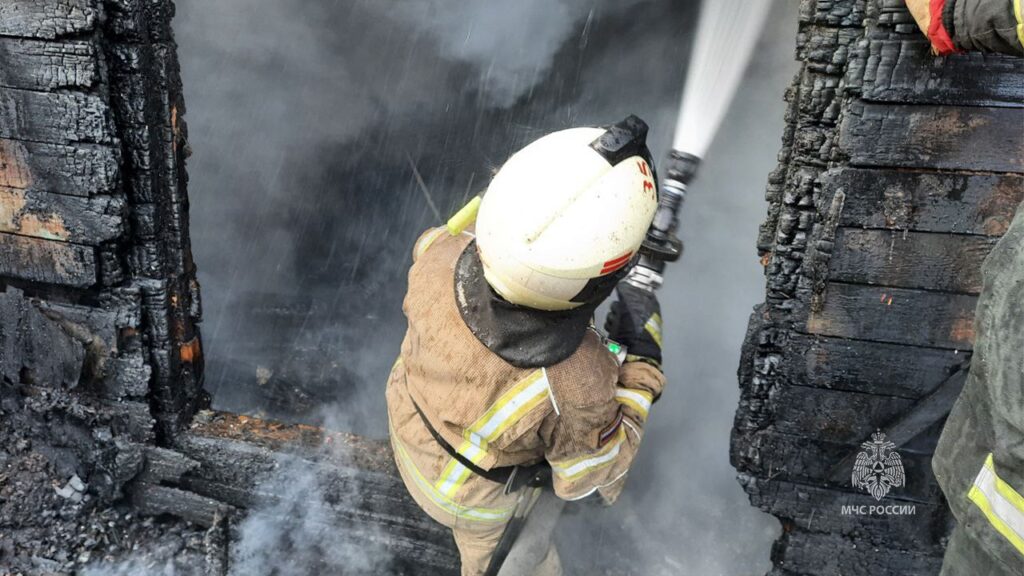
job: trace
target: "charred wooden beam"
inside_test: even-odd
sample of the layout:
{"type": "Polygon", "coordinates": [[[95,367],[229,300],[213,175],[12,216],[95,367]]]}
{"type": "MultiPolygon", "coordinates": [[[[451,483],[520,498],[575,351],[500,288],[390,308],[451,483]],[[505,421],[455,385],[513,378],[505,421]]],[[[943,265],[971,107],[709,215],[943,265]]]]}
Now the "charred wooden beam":
{"type": "MultiPolygon", "coordinates": [[[[299,498],[319,507],[315,512],[323,530],[339,532],[339,539],[378,539],[386,536],[389,553],[412,574],[456,574],[459,558],[448,530],[427,517],[406,492],[386,443],[306,425],[290,425],[225,413],[204,412],[199,415],[187,432],[178,436],[173,450],[149,449],[138,482],[130,488],[135,505],[150,514],[172,514],[210,527],[219,513],[240,517],[243,511],[275,515],[283,500],[299,498]],[[292,494],[295,477],[300,477],[304,493],[292,494]]],[[[298,514],[303,514],[303,502],[290,502],[298,514]]],[[[283,518],[283,521],[301,522],[298,518],[283,518]]]]}

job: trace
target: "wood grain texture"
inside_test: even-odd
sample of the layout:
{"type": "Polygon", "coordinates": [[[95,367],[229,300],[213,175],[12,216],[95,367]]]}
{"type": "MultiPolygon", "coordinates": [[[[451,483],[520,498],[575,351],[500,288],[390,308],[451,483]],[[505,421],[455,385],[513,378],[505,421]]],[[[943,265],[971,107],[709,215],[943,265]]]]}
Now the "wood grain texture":
{"type": "Polygon", "coordinates": [[[839,222],[841,226],[966,234],[979,234],[997,237],[1005,232],[1024,196],[1024,174],[985,174],[924,171],[841,168],[822,175],[822,194],[819,211],[823,211],[837,191],[845,192],[845,200],[839,222]]]}
{"type": "Polygon", "coordinates": [[[90,199],[0,186],[0,232],[8,232],[22,235],[89,245],[98,245],[116,238],[124,233],[123,214],[125,207],[124,202],[120,197],[98,196],[90,199]]]}
{"type": "Polygon", "coordinates": [[[83,288],[93,285],[96,281],[96,260],[93,248],[55,241],[16,235],[0,232],[0,275],[29,281],[83,288]]]}
{"type": "Polygon", "coordinates": [[[86,197],[95,194],[111,193],[118,187],[120,171],[118,150],[112,146],[88,144],[57,144],[23,141],[0,138],[0,186],[24,189],[32,189],[69,195],[86,197]]]}
{"type": "Polygon", "coordinates": [[[829,277],[834,281],[906,288],[917,288],[971,294],[978,294],[981,290],[981,264],[997,242],[997,238],[888,230],[867,230],[855,228],[839,228],[836,234],[834,251],[830,262],[829,277]]]}
{"type": "Polygon", "coordinates": [[[977,296],[929,292],[897,288],[877,287],[830,282],[827,286],[822,310],[810,313],[806,326],[807,332],[812,334],[958,350],[963,351],[972,349],[974,336],[973,320],[977,296]]]}
{"type": "Polygon", "coordinates": [[[92,87],[98,80],[99,63],[94,42],[90,40],[47,41],[0,37],[0,87],[5,87],[47,91],[64,88],[86,89],[92,87]]]}
{"type": "Polygon", "coordinates": [[[871,39],[867,47],[868,54],[863,74],[862,95],[865,100],[886,102],[983,106],[1003,106],[1018,107],[1024,104],[1021,97],[1024,92],[1024,59],[998,54],[964,53],[937,59],[931,52],[929,42],[922,37],[908,39],[871,39]]]}
{"type": "Polygon", "coordinates": [[[61,93],[47,93],[0,87],[0,137],[38,142],[65,144],[77,142],[94,143],[110,143],[114,141],[112,120],[109,109],[101,97],[95,94],[75,92],[61,93]]]}
{"type": "Polygon", "coordinates": [[[1024,108],[988,108],[918,105],[885,105],[876,103],[854,102],[849,109],[840,128],[840,147],[850,158],[850,164],[861,166],[887,166],[903,168],[932,168],[1005,172],[1023,172],[1024,166],[1024,108]]]}
{"type": "Polygon", "coordinates": [[[9,36],[50,39],[84,32],[94,29],[99,19],[99,10],[96,0],[6,0],[0,3],[0,36],[9,36]]]}
{"type": "Polygon", "coordinates": [[[969,357],[968,353],[945,349],[922,348],[895,344],[794,334],[789,342],[795,353],[783,359],[782,369],[789,382],[798,385],[915,399],[923,397],[938,385],[958,366],[969,357]]]}

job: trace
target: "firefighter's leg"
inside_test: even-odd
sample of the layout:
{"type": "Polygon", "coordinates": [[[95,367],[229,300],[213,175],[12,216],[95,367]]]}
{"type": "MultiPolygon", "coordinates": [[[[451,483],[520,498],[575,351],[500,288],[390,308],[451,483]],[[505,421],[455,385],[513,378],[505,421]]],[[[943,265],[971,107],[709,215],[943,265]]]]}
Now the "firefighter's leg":
{"type": "Polygon", "coordinates": [[[547,555],[537,569],[533,576],[562,576],[562,569],[557,549],[552,541],[548,549],[547,555]]]}
{"type": "Polygon", "coordinates": [[[559,556],[555,547],[553,535],[566,502],[560,499],[550,490],[543,490],[528,516],[522,532],[512,547],[498,576],[561,576],[562,572],[559,556]]]}
{"type": "Polygon", "coordinates": [[[470,522],[466,522],[459,520],[453,530],[454,539],[459,550],[462,564],[461,576],[480,576],[486,571],[491,557],[504,531],[505,524],[486,524],[470,522]]]}

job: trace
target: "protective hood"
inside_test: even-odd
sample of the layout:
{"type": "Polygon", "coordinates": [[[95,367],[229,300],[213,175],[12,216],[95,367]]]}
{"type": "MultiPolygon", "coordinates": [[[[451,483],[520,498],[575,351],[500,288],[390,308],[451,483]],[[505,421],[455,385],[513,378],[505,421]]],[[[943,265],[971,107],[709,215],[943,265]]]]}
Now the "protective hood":
{"type": "MultiPolygon", "coordinates": [[[[457,261],[455,272],[455,293],[457,306],[462,318],[475,337],[490,350],[514,366],[521,368],[548,367],[563,361],[577,351],[592,320],[595,309],[609,295],[617,282],[613,280],[602,282],[601,294],[593,293],[587,302],[574,309],[557,311],[545,311],[512,304],[497,294],[485,280],[484,270],[474,241],[467,246],[457,261]]],[[[629,267],[625,267],[622,272],[610,276],[624,276],[629,267]]]]}

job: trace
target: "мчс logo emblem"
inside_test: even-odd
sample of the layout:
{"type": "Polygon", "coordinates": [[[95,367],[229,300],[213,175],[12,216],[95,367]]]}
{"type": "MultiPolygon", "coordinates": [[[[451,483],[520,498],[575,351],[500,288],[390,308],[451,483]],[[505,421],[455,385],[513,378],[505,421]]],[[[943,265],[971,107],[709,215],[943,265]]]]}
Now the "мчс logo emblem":
{"type": "Polygon", "coordinates": [[[884,434],[880,432],[874,432],[871,441],[862,443],[861,447],[863,451],[859,452],[855,461],[852,474],[852,483],[855,488],[864,489],[879,501],[886,496],[892,487],[902,487],[905,482],[905,475],[901,457],[895,450],[895,444],[885,438],[884,434]]]}

